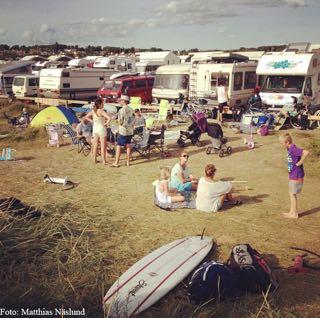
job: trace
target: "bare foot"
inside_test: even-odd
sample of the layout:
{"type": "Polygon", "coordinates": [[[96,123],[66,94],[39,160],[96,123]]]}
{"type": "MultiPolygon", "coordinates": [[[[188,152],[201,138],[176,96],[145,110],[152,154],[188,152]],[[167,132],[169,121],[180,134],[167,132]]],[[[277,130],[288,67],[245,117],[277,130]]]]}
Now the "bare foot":
{"type": "Polygon", "coordinates": [[[118,164],[114,163],[113,164],[109,166],[119,168],[120,166],[118,164]]]}
{"type": "Polygon", "coordinates": [[[284,216],[288,218],[291,218],[298,219],[299,215],[298,217],[298,214],[294,214],[290,212],[288,213],[283,213],[283,217],[284,216]]]}

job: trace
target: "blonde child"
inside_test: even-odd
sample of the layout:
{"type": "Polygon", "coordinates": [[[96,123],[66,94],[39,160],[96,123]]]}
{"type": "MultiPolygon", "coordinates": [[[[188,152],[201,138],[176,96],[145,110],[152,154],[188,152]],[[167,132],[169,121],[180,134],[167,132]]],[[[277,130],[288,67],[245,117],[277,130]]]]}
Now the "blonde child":
{"type": "Polygon", "coordinates": [[[289,177],[289,194],[291,205],[289,213],[283,213],[284,217],[294,218],[299,218],[298,212],[297,203],[297,196],[302,190],[304,178],[304,172],[303,163],[305,159],[309,153],[308,151],[297,147],[293,142],[291,135],[287,133],[279,137],[281,143],[287,150],[288,169],[289,177]]]}
{"type": "Polygon", "coordinates": [[[176,202],[182,202],[186,199],[175,189],[173,189],[169,187],[170,172],[171,172],[169,168],[168,167],[160,168],[159,179],[156,185],[156,196],[159,202],[163,204],[170,204],[176,202]]]}

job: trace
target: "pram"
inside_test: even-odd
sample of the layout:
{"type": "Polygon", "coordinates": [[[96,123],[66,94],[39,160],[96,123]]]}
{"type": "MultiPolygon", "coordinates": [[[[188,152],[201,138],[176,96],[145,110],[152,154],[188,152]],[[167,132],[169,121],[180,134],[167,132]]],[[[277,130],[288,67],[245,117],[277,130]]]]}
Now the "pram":
{"type": "Polygon", "coordinates": [[[50,124],[46,125],[46,130],[49,137],[49,141],[48,142],[47,147],[60,147],[60,146],[63,142],[63,136],[65,132],[65,125],[63,124],[50,124]]]}
{"type": "Polygon", "coordinates": [[[220,156],[218,157],[223,157],[232,153],[232,147],[226,145],[228,140],[227,138],[223,136],[223,132],[221,126],[215,123],[213,124],[208,125],[207,129],[207,133],[208,135],[211,139],[212,143],[212,145],[207,147],[206,150],[206,154],[217,154],[220,156]]]}
{"type": "Polygon", "coordinates": [[[202,112],[196,112],[191,115],[192,123],[188,128],[187,131],[180,131],[180,135],[177,141],[177,143],[180,147],[184,147],[186,146],[186,142],[189,138],[193,145],[197,145],[196,146],[201,148],[202,144],[200,140],[201,134],[206,132],[207,130],[207,119],[204,113],[202,112]]]}

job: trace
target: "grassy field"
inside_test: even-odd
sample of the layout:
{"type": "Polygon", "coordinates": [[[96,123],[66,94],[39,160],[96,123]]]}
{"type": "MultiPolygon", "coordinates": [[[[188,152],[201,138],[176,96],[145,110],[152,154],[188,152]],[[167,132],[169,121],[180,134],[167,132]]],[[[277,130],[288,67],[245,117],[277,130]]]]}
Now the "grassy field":
{"type": "MultiPolygon", "coordinates": [[[[165,159],[154,153],[150,160],[138,159],[129,167],[112,168],[99,163],[94,165],[90,159],[78,154],[75,147],[69,144],[60,148],[46,148],[47,138],[43,132],[14,134],[8,139],[0,140],[0,148],[11,145],[16,150],[14,162],[0,162],[0,198],[14,196],[29,205],[33,205],[46,212],[38,219],[16,217],[0,212],[0,305],[45,307],[86,308],[87,318],[103,317],[101,298],[120,274],[142,257],[162,245],[182,237],[200,234],[205,227],[206,234],[215,240],[215,248],[208,258],[226,261],[234,244],[249,243],[264,255],[271,265],[278,268],[276,272],[280,282],[280,288],[264,302],[263,295],[248,295],[235,300],[209,304],[199,309],[188,301],[183,283],[141,316],[150,317],[320,317],[320,273],[315,271],[299,275],[290,275],[285,270],[299,252],[290,250],[290,246],[304,247],[319,253],[320,249],[320,164],[315,150],[305,163],[306,177],[303,193],[299,199],[301,218],[293,220],[282,217],[282,212],[289,212],[289,201],[287,190],[286,153],[278,143],[278,133],[265,137],[255,137],[257,148],[249,151],[243,144],[243,137],[225,129],[235,153],[228,157],[220,158],[216,155],[206,155],[203,148],[188,146],[189,165],[194,175],[202,177],[206,163],[214,163],[217,168],[217,177],[232,180],[248,180],[247,187],[238,183],[236,191],[243,201],[243,205],[226,209],[221,213],[209,214],[193,210],[180,210],[165,212],[154,206],[152,184],[161,166],[173,166],[180,150],[173,144],[168,145],[169,157],[165,159]],[[47,173],[52,176],[67,177],[79,185],[72,190],[62,191],[60,186],[43,183],[43,176],[47,173]]],[[[306,131],[292,131],[296,143],[307,148],[311,141],[316,140],[311,149],[317,149],[320,130],[306,131]]],[[[9,130],[2,119],[0,126],[1,133],[9,130]]],[[[18,107],[5,106],[8,111],[14,112],[18,107]]]]}

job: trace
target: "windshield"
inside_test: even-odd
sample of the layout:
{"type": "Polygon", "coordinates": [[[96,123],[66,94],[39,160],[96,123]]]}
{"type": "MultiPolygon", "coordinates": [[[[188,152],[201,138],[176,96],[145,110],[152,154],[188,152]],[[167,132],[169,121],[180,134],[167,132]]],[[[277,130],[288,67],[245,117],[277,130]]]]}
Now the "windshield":
{"type": "Polygon", "coordinates": [[[168,89],[178,90],[181,89],[187,89],[189,84],[189,75],[179,74],[157,74],[155,80],[153,88],[168,89]]]}
{"type": "Polygon", "coordinates": [[[102,89],[107,90],[113,90],[118,91],[120,88],[122,84],[122,82],[120,81],[113,81],[107,80],[109,81],[105,81],[102,87],[102,89]]]}
{"type": "Polygon", "coordinates": [[[262,91],[265,92],[291,93],[301,93],[302,91],[303,85],[305,78],[304,76],[267,76],[264,83],[262,91]]]}
{"type": "Polygon", "coordinates": [[[16,86],[24,86],[25,80],[24,78],[19,77],[17,78],[18,77],[14,78],[14,82],[13,85],[16,86]]]}

